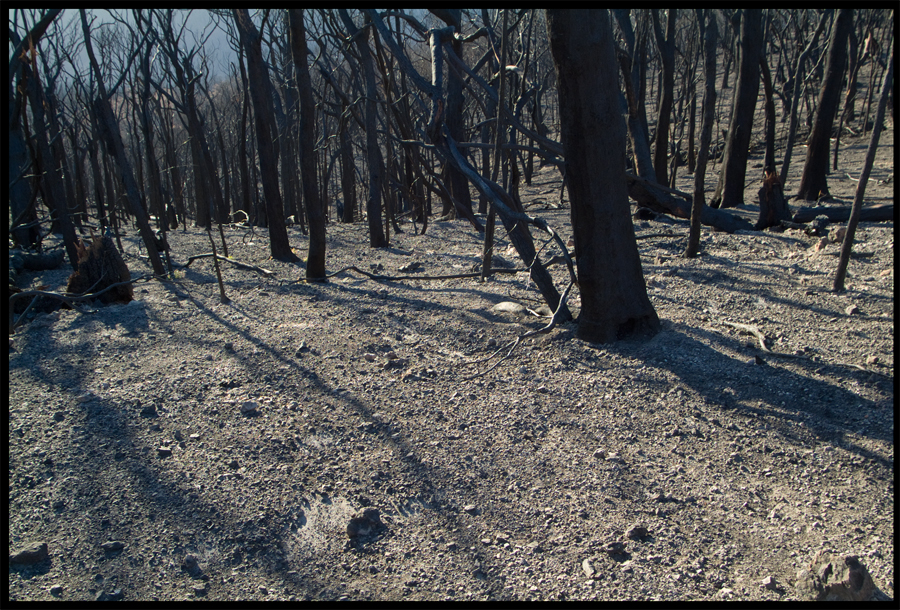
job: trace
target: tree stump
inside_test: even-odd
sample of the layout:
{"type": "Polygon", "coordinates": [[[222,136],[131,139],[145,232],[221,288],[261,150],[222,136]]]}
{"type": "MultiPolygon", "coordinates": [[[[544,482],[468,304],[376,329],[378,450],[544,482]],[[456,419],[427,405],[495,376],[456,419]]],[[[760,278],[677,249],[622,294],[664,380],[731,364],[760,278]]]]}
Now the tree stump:
{"type": "MultiPolygon", "coordinates": [[[[75,245],[78,252],[78,268],[70,277],[67,286],[67,293],[79,295],[98,292],[116,283],[129,281],[131,277],[129,270],[109,235],[93,238],[92,243],[87,247],[80,241],[75,245]]],[[[104,305],[115,302],[127,303],[133,300],[133,288],[131,284],[124,284],[101,294],[98,298],[104,305]]]]}
{"type": "Polygon", "coordinates": [[[766,175],[763,185],[758,192],[760,207],[759,217],[754,227],[757,231],[774,226],[779,226],[782,220],[787,221],[791,219],[791,212],[782,190],[782,186],[776,172],[772,170],[766,170],[766,175]]]}

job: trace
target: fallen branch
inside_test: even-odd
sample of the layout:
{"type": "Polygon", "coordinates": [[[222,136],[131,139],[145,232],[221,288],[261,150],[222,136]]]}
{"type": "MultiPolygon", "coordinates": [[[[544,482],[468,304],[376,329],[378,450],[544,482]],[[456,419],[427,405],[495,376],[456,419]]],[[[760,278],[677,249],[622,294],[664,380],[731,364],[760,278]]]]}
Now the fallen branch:
{"type": "Polygon", "coordinates": [[[785,358],[806,360],[810,362],[814,362],[824,364],[828,364],[853,368],[858,370],[891,379],[892,377],[883,373],[869,369],[857,364],[838,362],[826,362],[814,361],[809,357],[797,354],[791,354],[771,351],[766,344],[766,337],[757,326],[724,321],[725,324],[749,334],[754,335],[758,340],[762,351],[772,356],[785,358]]]}
{"type": "MultiPolygon", "coordinates": [[[[825,216],[832,222],[844,222],[850,219],[851,206],[837,206],[823,207],[801,207],[793,214],[792,221],[796,223],[809,223],[818,216],[825,216]]],[[[872,205],[862,208],[859,221],[876,222],[892,221],[894,217],[894,205],[892,203],[872,205]]]]}
{"type": "MultiPolygon", "coordinates": [[[[412,275],[392,276],[375,274],[362,270],[355,266],[348,266],[321,278],[304,278],[288,283],[287,285],[302,283],[320,282],[331,278],[345,272],[352,271],[365,276],[375,281],[430,280],[462,279],[467,278],[481,278],[481,272],[476,272],[460,274],[428,276],[426,275],[412,275]]],[[[527,272],[530,270],[524,269],[492,269],[492,273],[514,274],[527,272]]]]}
{"type": "MultiPolygon", "coordinates": [[[[567,298],[572,288],[575,284],[575,281],[570,281],[560,299],[560,304],[554,312],[549,323],[541,328],[529,331],[519,336],[513,341],[508,344],[509,349],[507,353],[491,367],[481,372],[465,378],[462,381],[468,381],[483,376],[497,368],[501,363],[510,358],[513,352],[516,348],[525,339],[535,335],[548,333],[557,325],[561,317],[559,312],[563,311],[567,298]]],[[[474,361],[460,363],[464,366],[476,364],[490,360],[506,347],[502,347],[497,350],[488,357],[474,361]]]]}
{"type": "Polygon", "coordinates": [[[156,276],[152,274],[144,274],[144,275],[125,281],[112,284],[95,293],[79,295],[73,295],[47,291],[35,290],[20,292],[11,296],[8,303],[9,311],[9,334],[14,334],[15,328],[21,324],[25,316],[38,297],[47,297],[62,301],[67,304],[73,309],[77,310],[73,303],[77,302],[91,300],[114,288],[124,285],[131,284],[144,279],[165,279],[165,277],[156,276]],[[14,306],[15,302],[26,297],[36,297],[25,311],[14,322],[14,306]]]}
{"type": "Polygon", "coordinates": [[[207,253],[190,257],[187,262],[183,267],[186,268],[195,260],[203,258],[212,258],[214,255],[216,260],[225,261],[230,263],[240,268],[257,272],[266,277],[276,275],[275,272],[256,266],[244,263],[212,253],[207,253]]]}

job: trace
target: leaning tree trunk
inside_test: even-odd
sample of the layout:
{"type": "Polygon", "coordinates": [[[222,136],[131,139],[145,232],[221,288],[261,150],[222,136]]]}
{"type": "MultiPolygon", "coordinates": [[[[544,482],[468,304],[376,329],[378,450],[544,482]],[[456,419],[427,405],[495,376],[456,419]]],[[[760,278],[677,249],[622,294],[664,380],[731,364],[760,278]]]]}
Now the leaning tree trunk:
{"type": "Polygon", "coordinates": [[[367,212],[370,236],[370,246],[379,248],[388,246],[381,220],[381,201],[383,161],[378,142],[376,126],[377,120],[377,94],[374,67],[368,43],[369,27],[361,34],[353,23],[345,9],[340,9],[340,16],[344,25],[355,40],[365,78],[366,88],[365,119],[367,161],[369,168],[369,185],[367,203],[367,212]]]}
{"type": "Polygon", "coordinates": [[[137,224],[149,258],[154,274],[158,276],[165,276],[166,272],[156,245],[156,239],[150,226],[148,216],[142,205],[139,191],[130,162],[126,154],[118,124],[112,111],[103,82],[101,72],[93,51],[90,32],[85,11],[80,10],[86,50],[99,87],[99,96],[93,103],[98,122],[100,135],[109,152],[114,158],[119,168],[126,192],[126,199],[129,209],[137,224]]]}
{"type": "Polygon", "coordinates": [[[578,336],[586,341],[607,343],[630,336],[653,335],[660,329],[659,319],[647,295],[625,187],[625,137],[617,94],[617,80],[614,44],[607,10],[547,10],[547,24],[551,52],[556,70],[559,91],[561,138],[565,153],[582,309],[579,319],[578,336]]]}
{"type": "Polygon", "coordinates": [[[741,20],[740,63],[732,113],[719,180],[711,203],[713,207],[734,207],[743,203],[746,171],[754,113],[758,94],[760,76],[759,63],[763,46],[761,22],[761,9],[744,9],[741,20]]]}
{"type": "Polygon", "coordinates": [[[247,9],[232,9],[243,46],[247,54],[250,91],[255,116],[261,176],[263,185],[270,240],[270,250],[273,258],[294,263],[299,259],[291,250],[286,229],[282,200],[278,185],[278,168],[272,136],[272,129],[274,125],[274,112],[271,101],[268,97],[271,89],[267,68],[262,56],[261,45],[261,35],[251,20],[247,9]]]}
{"type": "MultiPolygon", "coordinates": [[[[706,24],[704,40],[704,59],[705,88],[703,101],[700,140],[694,173],[694,188],[691,212],[691,222],[688,243],[684,256],[688,258],[696,257],[699,249],[701,218],[705,203],[705,177],[715,113],[716,90],[715,85],[717,31],[716,14],[709,8],[706,12],[706,24]]],[[[704,16],[698,8],[698,17],[702,33],[704,16]]]]}
{"type": "Polygon", "coordinates": [[[885,113],[887,100],[891,90],[894,55],[893,49],[886,68],[871,138],[868,148],[863,169],[859,179],[850,217],[841,250],[838,267],[836,273],[833,288],[835,292],[843,291],[845,279],[855,233],[860,217],[865,190],[874,161],[885,113]]]}
{"type": "Polygon", "coordinates": [[[816,200],[829,193],[827,179],[830,143],[835,116],[839,105],[843,74],[847,58],[847,44],[852,23],[852,9],[840,9],[837,14],[830,39],[824,77],[818,101],[814,122],[808,143],[806,161],[796,197],[797,199],[816,200]]]}

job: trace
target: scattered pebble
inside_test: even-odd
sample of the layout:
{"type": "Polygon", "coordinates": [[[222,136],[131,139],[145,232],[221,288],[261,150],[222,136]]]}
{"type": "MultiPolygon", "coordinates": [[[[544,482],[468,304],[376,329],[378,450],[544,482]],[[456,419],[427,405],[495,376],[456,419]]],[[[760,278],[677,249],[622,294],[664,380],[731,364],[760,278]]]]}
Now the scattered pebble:
{"type": "Polygon", "coordinates": [[[106,552],[117,552],[122,551],[125,547],[125,543],[121,541],[107,541],[100,545],[102,549],[106,552]]]}
{"type": "Polygon", "coordinates": [[[246,401],[242,403],[240,409],[241,413],[247,415],[251,415],[256,413],[259,407],[258,403],[254,401],[246,401]]]}

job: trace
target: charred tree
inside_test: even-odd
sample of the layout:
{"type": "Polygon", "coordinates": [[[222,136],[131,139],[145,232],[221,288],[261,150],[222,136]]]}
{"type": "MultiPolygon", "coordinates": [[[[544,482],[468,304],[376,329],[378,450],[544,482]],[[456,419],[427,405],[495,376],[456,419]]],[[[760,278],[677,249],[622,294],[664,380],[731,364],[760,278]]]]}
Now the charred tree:
{"type": "Polygon", "coordinates": [[[299,259],[291,250],[286,229],[283,204],[278,186],[278,162],[276,157],[272,132],[274,128],[274,111],[269,94],[271,87],[267,67],[262,57],[261,36],[252,21],[248,9],[233,9],[233,14],[248,61],[249,88],[254,111],[260,167],[269,232],[271,256],[275,259],[294,263],[299,259]]]}
{"type": "Polygon", "coordinates": [[[694,174],[694,184],[689,237],[684,256],[690,258],[696,256],[699,251],[701,217],[705,206],[705,176],[715,115],[716,89],[715,90],[717,30],[716,16],[712,9],[698,9],[697,14],[702,40],[703,38],[705,87],[702,105],[702,115],[699,147],[694,174]]]}
{"type": "Polygon", "coordinates": [[[835,117],[839,105],[843,74],[846,66],[847,58],[847,44],[852,24],[852,9],[840,9],[837,13],[830,38],[824,78],[818,99],[815,118],[808,142],[807,156],[796,199],[816,200],[829,193],[827,179],[830,144],[835,117]]]}
{"type": "Polygon", "coordinates": [[[633,336],[653,336],[660,328],[659,319],[647,295],[625,187],[625,135],[620,116],[613,39],[607,10],[547,10],[547,28],[558,81],[562,143],[565,153],[582,309],[578,323],[578,336],[586,341],[606,343],[633,336]]]}
{"type": "Polygon", "coordinates": [[[306,34],[303,19],[303,9],[291,9],[288,14],[292,55],[299,93],[300,117],[300,162],[303,196],[309,227],[309,239],[306,279],[321,279],[326,275],[325,261],[326,241],[325,215],[317,184],[315,147],[315,105],[307,60],[306,34]]]}
{"type": "Polygon", "coordinates": [[[746,172],[754,112],[757,100],[760,76],[759,64],[763,46],[761,20],[761,9],[744,9],[741,16],[740,37],[740,61],[732,112],[721,170],[715,193],[711,201],[712,207],[720,208],[734,207],[743,203],[746,172]]]}

